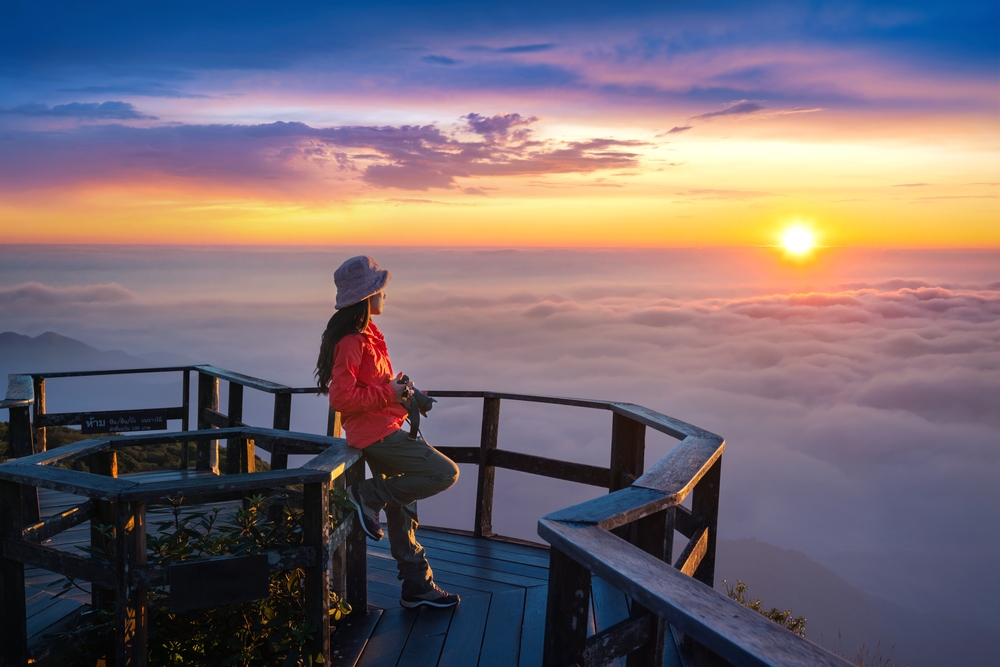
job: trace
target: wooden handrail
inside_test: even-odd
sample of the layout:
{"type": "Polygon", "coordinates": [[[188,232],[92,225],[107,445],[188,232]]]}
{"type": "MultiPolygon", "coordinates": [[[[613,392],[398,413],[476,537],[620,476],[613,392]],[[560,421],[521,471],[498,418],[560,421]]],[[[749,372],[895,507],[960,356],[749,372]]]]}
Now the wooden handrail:
{"type": "Polygon", "coordinates": [[[800,667],[804,665],[819,667],[845,667],[849,663],[819,646],[799,637],[759,614],[729,599],[724,595],[679,572],[668,564],[596,525],[562,523],[545,518],[539,522],[539,532],[553,546],[630,596],[644,607],[731,664],[776,667],[800,667]]]}
{"type": "MultiPolygon", "coordinates": [[[[332,532],[329,521],[329,493],[332,482],[350,473],[356,478],[362,453],[339,438],[244,426],[175,433],[128,434],[119,437],[79,441],[51,451],[36,453],[0,464],[0,575],[5,583],[0,589],[0,623],[5,629],[0,639],[0,665],[20,665],[28,662],[24,581],[25,564],[91,582],[95,591],[115,590],[115,652],[117,665],[146,665],[146,588],[171,584],[168,569],[146,566],[145,526],[147,505],[182,497],[189,501],[240,499],[254,493],[302,484],[303,545],[267,551],[253,557],[265,559],[267,571],[302,568],[305,572],[303,590],[306,619],[317,628],[308,650],[329,659],[330,565],[332,554],[357,536],[352,516],[332,532]],[[305,467],[252,473],[246,470],[230,474],[168,481],[143,481],[142,477],[117,478],[114,460],[116,448],[168,442],[208,441],[221,438],[239,441],[256,440],[277,444],[284,443],[319,454],[305,467]],[[115,559],[110,564],[38,543],[84,520],[106,524],[102,506],[109,506],[116,539],[115,559]],[[23,528],[22,489],[48,488],[91,498],[73,510],[23,528]],[[53,465],[87,456],[92,457],[92,472],[87,473],[53,465]]],[[[346,599],[361,610],[368,607],[364,588],[364,548],[348,553],[347,574],[346,599]]],[[[245,556],[229,556],[218,559],[205,559],[207,566],[218,567],[218,561],[247,561],[245,556]]],[[[184,566],[203,569],[200,558],[184,566]]]]}
{"type": "MultiPolygon", "coordinates": [[[[493,471],[498,467],[608,488],[612,493],[552,513],[539,520],[538,533],[552,545],[545,646],[545,666],[603,663],[628,654],[630,664],[652,664],[661,659],[666,623],[691,639],[698,655],[739,665],[847,665],[843,660],[792,634],[713,590],[720,474],[725,441],[714,433],[638,405],[613,401],[486,391],[432,390],[425,393],[438,398],[476,398],[484,401],[482,438],[479,447],[441,447],[458,462],[479,464],[475,535],[492,537],[493,471]],[[496,447],[501,400],[524,401],[613,412],[610,468],[555,460],[496,447]],[[595,573],[634,598],[631,618],[588,640],[586,634],[590,579],[595,573]],[[647,427],[682,441],[646,470],[643,460],[647,427]],[[673,564],[672,536],[675,529],[690,539],[673,564]],[[679,504],[692,494],[690,511],[679,504]]],[[[20,402],[10,410],[27,415],[27,406],[36,398],[36,426],[71,422],[76,415],[44,415],[44,378],[182,371],[184,382],[184,425],[186,430],[190,372],[198,372],[197,432],[131,434],[111,440],[92,440],[27,455],[0,465],[0,490],[11,503],[13,489],[42,486],[91,497],[96,506],[110,501],[127,509],[180,496],[219,500],[265,489],[305,483],[313,516],[318,510],[316,485],[349,484],[361,479],[360,454],[341,439],[289,431],[292,394],[319,394],[318,387],[295,388],[206,365],[21,375],[6,398],[20,402]],[[211,449],[220,438],[242,444],[227,473],[245,473],[255,445],[272,452],[272,471],[168,482],[143,483],[55,468],[50,464],[93,454],[102,456],[120,448],[158,443],[199,442],[198,468],[209,467],[211,449]],[[243,386],[274,395],[274,416],[271,430],[243,425],[243,386]],[[317,454],[305,467],[287,470],[288,454],[317,454]],[[218,380],[231,383],[227,413],[220,411],[218,380]]],[[[326,562],[334,545],[349,541],[352,564],[340,570],[359,608],[366,606],[363,535],[345,525],[332,537],[313,526],[309,544],[288,562],[326,562]]],[[[6,525],[1,536],[15,560],[56,564],[52,553],[27,541],[77,520],[68,516],[12,533],[6,525]]],[[[327,433],[339,435],[339,415],[331,411],[327,433]]],[[[159,583],[163,574],[135,575],[159,583]]],[[[107,570],[94,571],[95,577],[107,584],[107,570]]],[[[75,570],[84,566],[74,560],[61,565],[75,570]]],[[[323,605],[311,597],[313,616],[323,605]]]]}

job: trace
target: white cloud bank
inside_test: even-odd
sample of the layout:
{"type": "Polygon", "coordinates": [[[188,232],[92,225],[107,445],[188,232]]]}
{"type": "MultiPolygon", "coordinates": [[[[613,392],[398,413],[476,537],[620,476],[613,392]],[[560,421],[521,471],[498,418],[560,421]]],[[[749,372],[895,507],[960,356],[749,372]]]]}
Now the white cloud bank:
{"type": "MultiPolygon", "coordinates": [[[[721,523],[723,537],[753,537],[821,557],[845,551],[914,554],[935,554],[940,568],[960,557],[977,576],[955,575],[935,593],[934,603],[950,614],[967,609],[1000,622],[1000,605],[987,594],[999,584],[990,564],[1000,557],[1000,534],[982,527],[1000,525],[1000,409],[1000,287],[995,253],[917,253],[873,256],[850,252],[816,270],[785,268],[765,251],[563,252],[374,250],[369,251],[393,273],[386,314],[379,318],[397,365],[425,388],[488,389],[631,400],[726,436],[721,523]]],[[[59,269],[59,249],[32,249],[33,257],[7,264],[0,278],[2,327],[33,335],[51,329],[105,349],[178,352],[221,366],[293,384],[309,384],[319,335],[332,307],[332,269],[355,250],[267,252],[267,262],[247,262],[244,251],[161,252],[156,261],[175,267],[172,271],[116,256],[113,272],[95,249],[91,268],[59,269]],[[94,274],[102,283],[68,289],[44,286],[94,274]],[[21,293],[63,295],[57,297],[9,297],[21,293]]],[[[500,446],[606,465],[610,430],[608,414],[504,402],[500,446]]],[[[595,492],[501,471],[495,522],[501,532],[531,537],[537,515],[595,492]]],[[[438,444],[463,445],[478,443],[480,405],[474,401],[444,401],[425,423],[427,436],[438,444]]],[[[470,523],[474,478],[467,473],[451,496],[422,503],[428,523],[470,523]]],[[[302,427],[322,428],[320,404],[293,408],[302,427]]],[[[650,434],[647,464],[664,454],[670,439],[650,434]]]]}

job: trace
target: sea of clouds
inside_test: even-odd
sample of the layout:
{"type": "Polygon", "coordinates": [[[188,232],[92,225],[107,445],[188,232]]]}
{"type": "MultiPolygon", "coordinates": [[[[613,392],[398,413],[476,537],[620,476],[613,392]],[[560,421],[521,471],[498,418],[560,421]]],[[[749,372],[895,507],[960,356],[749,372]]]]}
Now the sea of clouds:
{"type": "MultiPolygon", "coordinates": [[[[956,618],[972,613],[983,625],[1000,623],[995,565],[1000,554],[1000,408],[1000,254],[991,251],[909,252],[826,250],[806,265],[791,262],[772,249],[627,251],[489,250],[368,248],[392,274],[385,313],[377,320],[387,337],[394,364],[426,389],[478,389],[602,398],[638,403],[721,434],[728,440],[723,466],[720,532],[724,538],[750,537],[807,553],[865,589],[910,607],[931,604],[956,618]]],[[[317,344],[333,303],[332,269],[360,249],[173,249],[0,246],[0,329],[34,336],[52,330],[95,346],[170,361],[208,363],[298,386],[310,385],[317,344]]],[[[611,422],[609,413],[505,402],[501,411],[500,447],[606,466],[611,422]]],[[[495,514],[497,532],[533,539],[538,515],[594,495],[598,490],[499,470],[495,514]]],[[[480,402],[446,398],[424,423],[427,439],[442,446],[478,443],[480,402]]],[[[467,467],[455,491],[421,503],[425,523],[470,527],[475,473],[467,467]]],[[[293,428],[316,431],[325,426],[322,399],[299,397],[293,407],[293,428]]],[[[247,422],[268,424],[270,408],[264,398],[252,398],[247,422]]],[[[669,437],[648,435],[647,465],[672,447],[669,437]]],[[[50,411],[72,399],[51,383],[50,411]]]]}

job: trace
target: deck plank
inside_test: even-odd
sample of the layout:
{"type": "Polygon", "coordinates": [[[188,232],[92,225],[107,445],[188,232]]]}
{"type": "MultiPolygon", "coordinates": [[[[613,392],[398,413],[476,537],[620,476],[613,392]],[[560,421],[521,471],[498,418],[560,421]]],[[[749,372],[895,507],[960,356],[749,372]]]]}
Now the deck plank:
{"type": "MultiPolygon", "coordinates": [[[[595,632],[600,632],[627,618],[629,614],[629,608],[624,594],[599,577],[595,576],[592,579],[592,610],[595,628],[595,632]]],[[[620,658],[612,661],[609,667],[625,667],[625,660],[620,658]]]]}
{"type": "Polygon", "coordinates": [[[417,615],[414,611],[396,607],[397,608],[384,610],[366,646],[357,663],[357,667],[395,667],[408,637],[417,615]]]}
{"type": "Polygon", "coordinates": [[[467,667],[476,663],[481,651],[492,596],[483,595],[464,600],[454,611],[450,628],[437,667],[467,667]]]}
{"type": "Polygon", "coordinates": [[[430,665],[436,665],[440,656],[448,630],[453,617],[454,608],[441,609],[430,607],[421,607],[396,667],[426,667],[430,665]]]}
{"type": "MultiPolygon", "coordinates": [[[[548,568],[506,560],[502,560],[478,554],[466,553],[455,550],[448,550],[431,547],[427,551],[428,559],[436,563],[446,562],[451,563],[456,563],[509,574],[543,580],[547,577],[548,568]]],[[[369,549],[382,553],[389,554],[388,548],[375,546],[369,549]]]]}
{"type": "MultiPolygon", "coordinates": [[[[450,585],[473,589],[485,593],[492,593],[515,589],[519,586],[455,572],[450,568],[434,567],[434,580],[443,586],[450,585]]],[[[391,573],[395,578],[396,568],[394,561],[379,557],[370,557],[367,562],[370,569],[379,569],[391,573]]]]}
{"type": "Polygon", "coordinates": [[[373,610],[367,614],[353,613],[346,618],[337,629],[331,640],[331,667],[355,667],[371,636],[373,631],[383,612],[379,610],[373,610]]]}
{"type": "Polygon", "coordinates": [[[522,625],[520,654],[519,655],[518,667],[541,667],[542,661],[544,632],[547,597],[547,586],[535,586],[526,590],[526,595],[522,625]]]}
{"type": "Polygon", "coordinates": [[[438,549],[481,556],[518,563],[533,565],[547,569],[549,560],[549,553],[547,549],[510,544],[486,539],[467,538],[446,533],[436,532],[432,529],[420,529],[417,533],[418,541],[429,550],[438,549]]]}
{"type": "Polygon", "coordinates": [[[517,667],[525,600],[525,589],[515,589],[517,590],[494,594],[491,601],[479,663],[479,667],[517,667]]]}
{"type": "Polygon", "coordinates": [[[436,531],[432,528],[425,528],[417,531],[420,537],[424,536],[423,530],[428,531],[426,539],[438,542],[449,542],[472,548],[476,550],[487,550],[497,553],[506,553],[518,558],[525,555],[533,555],[538,558],[543,558],[547,564],[549,549],[542,545],[534,546],[520,544],[485,538],[477,538],[472,536],[442,531],[436,531]]]}

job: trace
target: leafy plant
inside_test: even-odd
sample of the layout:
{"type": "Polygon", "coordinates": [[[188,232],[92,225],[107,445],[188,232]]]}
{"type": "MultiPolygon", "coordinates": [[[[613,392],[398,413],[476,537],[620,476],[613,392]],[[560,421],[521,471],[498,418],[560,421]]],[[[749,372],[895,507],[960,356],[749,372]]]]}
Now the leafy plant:
{"type": "MultiPolygon", "coordinates": [[[[318,629],[306,622],[304,608],[304,571],[300,569],[277,572],[270,577],[268,598],[256,601],[182,613],[170,613],[168,590],[161,588],[149,589],[149,625],[148,648],[149,664],[155,666],[203,665],[213,667],[255,667],[260,666],[311,667],[323,659],[309,654],[305,647],[318,629]]],[[[289,507],[284,496],[255,496],[228,518],[223,515],[221,508],[182,512],[182,498],[172,502],[172,518],[157,524],[157,533],[147,535],[147,563],[163,565],[189,559],[228,555],[251,555],[269,549],[299,545],[303,542],[303,510],[289,507]]],[[[114,622],[112,610],[101,609],[91,612],[90,622],[70,631],[55,635],[53,643],[70,648],[62,664],[92,666],[112,648],[114,622]]],[[[79,547],[97,560],[113,561],[116,546],[113,526],[98,526],[102,538],[95,546],[79,547]]],[[[344,512],[353,508],[345,493],[338,490],[331,491],[331,524],[339,524],[344,512]]],[[[352,611],[349,604],[330,591],[331,622],[336,623],[352,611]]],[[[73,580],[65,580],[64,591],[77,585],[73,580]]]]}
{"type": "Polygon", "coordinates": [[[729,598],[759,613],[785,628],[802,637],[806,636],[805,628],[807,619],[803,617],[793,617],[790,609],[783,610],[773,607],[769,610],[765,610],[760,599],[751,601],[746,598],[747,586],[744,582],[738,580],[735,585],[730,585],[724,579],[723,584],[729,598]]]}

